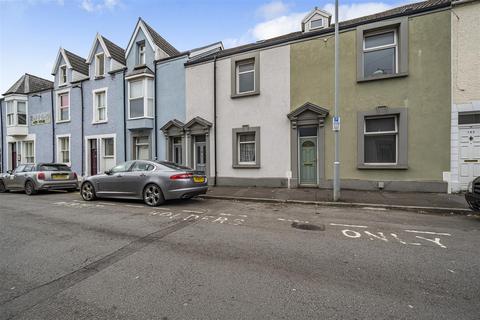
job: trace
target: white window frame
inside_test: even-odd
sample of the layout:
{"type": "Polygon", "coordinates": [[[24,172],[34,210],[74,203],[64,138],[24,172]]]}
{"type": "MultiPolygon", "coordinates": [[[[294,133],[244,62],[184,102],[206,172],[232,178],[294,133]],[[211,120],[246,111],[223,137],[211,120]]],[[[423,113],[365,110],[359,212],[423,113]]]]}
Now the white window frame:
{"type": "Polygon", "coordinates": [[[239,94],[246,94],[251,93],[256,91],[256,73],[255,75],[256,59],[254,58],[250,58],[252,59],[248,59],[241,61],[237,61],[236,64],[235,68],[236,72],[236,93],[239,94]],[[245,74],[247,73],[253,73],[253,81],[254,83],[253,90],[240,92],[240,74],[245,74]],[[248,71],[240,72],[239,70],[241,65],[251,64],[253,61],[253,69],[248,71]]]}
{"type": "Polygon", "coordinates": [[[59,66],[59,74],[60,72],[59,79],[59,86],[61,86],[66,85],[68,81],[67,66],[66,64],[59,66]]]}
{"type": "MultiPolygon", "coordinates": [[[[371,165],[380,166],[385,165],[389,166],[398,164],[399,150],[399,138],[398,115],[387,115],[383,116],[366,116],[363,121],[364,123],[364,138],[367,136],[375,136],[390,135],[395,134],[395,162],[389,163],[363,162],[366,165],[371,165]],[[394,118],[395,122],[395,131],[388,131],[368,132],[366,130],[366,124],[367,120],[376,119],[383,119],[386,118],[394,118]]],[[[365,158],[366,147],[364,147],[364,153],[362,156],[365,158]]]]}
{"type": "Polygon", "coordinates": [[[65,164],[69,166],[71,166],[72,157],[71,150],[72,143],[71,138],[71,134],[63,134],[61,135],[56,135],[56,162],[65,164]],[[69,148],[68,152],[69,158],[69,162],[66,162],[60,161],[64,159],[62,159],[62,151],[65,151],[60,149],[61,145],[60,141],[64,138],[68,138],[69,142],[69,148]]]}
{"type": "Polygon", "coordinates": [[[26,140],[22,142],[22,149],[23,149],[22,153],[23,161],[21,162],[28,163],[35,163],[35,140],[26,140]],[[26,159],[30,157],[27,154],[27,145],[28,143],[32,143],[32,154],[30,158],[32,158],[32,161],[29,161],[26,159]]]}
{"type": "Polygon", "coordinates": [[[56,94],[56,110],[55,123],[61,123],[70,122],[71,118],[71,113],[70,115],[71,109],[71,98],[70,91],[68,88],[67,90],[57,91],[56,94]],[[68,94],[68,119],[64,120],[59,120],[60,118],[60,111],[61,107],[60,102],[60,96],[64,94],[68,94]]]}
{"type": "Polygon", "coordinates": [[[86,165],[86,174],[91,176],[90,168],[89,145],[88,140],[97,140],[97,164],[98,172],[104,171],[111,168],[102,168],[102,164],[101,159],[103,158],[110,159],[114,159],[115,166],[117,163],[116,151],[117,153],[116,144],[117,140],[116,139],[116,134],[103,134],[99,135],[92,135],[84,137],[84,146],[85,150],[84,155],[84,162],[86,165]],[[113,156],[105,156],[105,139],[113,139],[113,156]]]}
{"type": "Polygon", "coordinates": [[[95,56],[95,76],[98,77],[102,77],[105,75],[106,71],[106,62],[105,55],[102,51],[101,53],[97,53],[95,56]],[[100,67],[99,60],[101,55],[103,58],[103,73],[101,74],[99,73],[100,67]]]}
{"type": "Polygon", "coordinates": [[[151,94],[151,98],[148,94],[148,81],[152,81],[153,87],[152,85],[153,91],[155,91],[153,78],[149,77],[145,77],[141,79],[135,78],[133,78],[129,79],[128,84],[128,119],[131,120],[136,119],[149,118],[153,119],[154,117],[155,111],[155,107],[154,92],[152,92],[151,94]],[[130,100],[136,99],[140,99],[140,97],[135,98],[131,98],[130,96],[131,90],[131,82],[142,81],[143,83],[143,105],[144,109],[143,116],[137,117],[131,117],[130,108],[130,100]],[[152,99],[153,104],[151,105],[153,106],[152,115],[148,115],[148,99],[152,99]]]}
{"type": "Polygon", "coordinates": [[[138,65],[145,65],[146,63],[146,44],[144,43],[139,43],[138,46],[137,51],[138,49],[138,65]]]}
{"type": "Polygon", "coordinates": [[[238,164],[241,165],[255,165],[256,163],[257,156],[256,147],[256,132],[253,131],[251,132],[237,133],[237,144],[238,164]],[[241,161],[241,155],[240,148],[241,144],[250,144],[253,143],[254,147],[254,161],[241,161]],[[253,133],[253,140],[251,141],[246,141],[242,142],[240,138],[241,136],[252,135],[253,133]]]}
{"type": "Polygon", "coordinates": [[[104,87],[106,88],[102,88],[96,89],[92,91],[93,101],[93,111],[92,124],[96,124],[107,123],[108,121],[108,87],[104,87]],[[105,119],[103,120],[99,120],[99,109],[97,103],[97,95],[101,93],[105,93],[105,119]]]}
{"type": "Polygon", "coordinates": [[[138,152],[137,146],[145,146],[145,144],[148,148],[149,156],[151,156],[151,152],[152,152],[150,145],[151,147],[151,141],[149,136],[147,135],[140,135],[136,136],[133,136],[133,147],[134,159],[132,160],[145,160],[143,159],[138,159],[138,152]],[[137,143],[137,139],[141,138],[145,138],[146,136],[148,140],[147,142],[137,143]]]}
{"type": "Polygon", "coordinates": [[[371,75],[365,76],[365,53],[391,48],[395,48],[395,60],[394,73],[392,74],[397,74],[399,69],[399,55],[398,36],[398,32],[396,28],[391,29],[383,29],[378,31],[372,32],[368,32],[364,33],[363,38],[363,47],[362,45],[363,50],[362,55],[363,73],[362,77],[370,77],[376,75],[371,75]],[[366,38],[373,36],[382,34],[391,33],[392,31],[394,34],[394,40],[393,44],[389,44],[370,48],[366,48],[366,38]]]}
{"type": "Polygon", "coordinates": [[[308,29],[313,30],[320,29],[324,27],[324,19],[322,18],[312,18],[309,23],[310,24],[310,28],[308,29]],[[313,21],[317,21],[320,20],[322,21],[322,24],[320,26],[314,27],[313,28],[312,23],[313,21]]]}
{"type": "Polygon", "coordinates": [[[28,110],[28,101],[26,97],[16,95],[18,96],[16,96],[5,98],[5,104],[6,122],[6,126],[9,127],[14,127],[18,126],[23,127],[27,127],[29,123],[28,110]],[[19,124],[18,121],[18,102],[22,102],[25,103],[25,107],[26,123],[24,124],[19,124]],[[12,112],[8,113],[8,108],[7,106],[10,102],[12,106],[12,112]],[[12,115],[13,122],[11,124],[9,120],[9,115],[12,115]]]}

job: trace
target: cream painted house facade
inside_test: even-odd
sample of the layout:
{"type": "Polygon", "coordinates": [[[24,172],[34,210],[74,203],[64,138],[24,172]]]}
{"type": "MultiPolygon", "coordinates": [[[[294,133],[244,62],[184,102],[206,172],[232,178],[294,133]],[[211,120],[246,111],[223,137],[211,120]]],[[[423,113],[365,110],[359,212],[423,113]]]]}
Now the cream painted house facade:
{"type": "Polygon", "coordinates": [[[449,192],[457,192],[466,190],[469,182],[480,175],[480,28],[479,24],[480,10],[480,1],[452,1],[451,18],[451,45],[452,69],[451,73],[452,89],[451,136],[451,171],[445,178],[449,183],[449,192]]]}
{"type": "MultiPolygon", "coordinates": [[[[235,185],[287,187],[290,173],[290,151],[287,147],[290,143],[290,122],[287,117],[290,110],[290,45],[285,45],[246,53],[239,53],[199,64],[187,65],[186,72],[186,121],[199,117],[212,125],[207,131],[208,173],[210,177],[216,177],[217,185],[235,185]],[[253,79],[252,88],[239,88],[239,67],[240,73],[253,79]],[[217,150],[217,158],[215,162],[215,141],[217,150]],[[216,142],[215,139],[215,123],[216,125],[216,142]]],[[[195,143],[195,138],[187,133],[187,158],[187,163],[194,166],[197,158],[195,143]]]]}

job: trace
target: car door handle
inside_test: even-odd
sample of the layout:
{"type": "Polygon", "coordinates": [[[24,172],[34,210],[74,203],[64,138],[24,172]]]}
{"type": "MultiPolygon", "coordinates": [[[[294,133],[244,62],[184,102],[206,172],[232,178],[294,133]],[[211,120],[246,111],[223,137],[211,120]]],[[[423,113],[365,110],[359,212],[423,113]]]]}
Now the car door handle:
{"type": "Polygon", "coordinates": [[[146,175],[142,173],[141,175],[140,173],[140,177],[145,177],[146,175]]]}
{"type": "Polygon", "coordinates": [[[115,177],[119,178],[124,176],[123,175],[118,175],[115,177]]]}

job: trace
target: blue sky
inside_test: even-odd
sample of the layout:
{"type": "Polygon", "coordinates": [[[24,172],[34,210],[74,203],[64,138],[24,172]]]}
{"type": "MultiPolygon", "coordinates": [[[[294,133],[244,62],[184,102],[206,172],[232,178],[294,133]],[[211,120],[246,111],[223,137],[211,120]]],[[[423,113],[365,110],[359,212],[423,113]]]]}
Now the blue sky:
{"type": "MultiPolygon", "coordinates": [[[[92,45],[96,33],[98,32],[120,46],[126,47],[137,20],[140,16],[173,45],[181,51],[222,40],[226,48],[295,31],[300,28],[300,21],[305,14],[316,6],[333,12],[333,0],[271,0],[267,1],[239,0],[178,0],[22,0],[0,0],[0,93],[5,92],[24,72],[51,79],[51,69],[60,46],[86,58],[92,45]]],[[[340,19],[344,20],[385,10],[392,7],[415,1],[402,0],[358,1],[340,1],[340,19]]]]}

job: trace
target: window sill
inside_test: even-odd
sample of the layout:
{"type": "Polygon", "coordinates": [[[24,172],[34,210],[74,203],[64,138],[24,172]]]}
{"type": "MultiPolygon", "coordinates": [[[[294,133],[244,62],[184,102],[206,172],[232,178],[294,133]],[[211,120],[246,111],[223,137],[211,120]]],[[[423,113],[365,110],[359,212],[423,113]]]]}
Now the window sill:
{"type": "Polygon", "coordinates": [[[254,92],[240,93],[236,93],[231,95],[231,97],[232,99],[244,97],[255,96],[260,95],[260,92],[258,91],[252,91],[254,92]]]}
{"type": "Polygon", "coordinates": [[[57,124],[60,123],[67,123],[71,121],[69,120],[60,120],[62,121],[58,121],[54,122],[57,124]]]}
{"type": "Polygon", "coordinates": [[[260,165],[258,164],[234,164],[231,166],[235,169],[259,169],[260,167],[260,165]]]}
{"type": "Polygon", "coordinates": [[[63,84],[59,84],[58,87],[61,88],[66,87],[68,83],[61,83],[63,84]]]}
{"type": "Polygon", "coordinates": [[[407,77],[408,75],[408,73],[395,73],[397,74],[380,75],[376,76],[364,77],[357,78],[357,83],[370,82],[370,81],[383,80],[387,79],[398,78],[407,77]]]}
{"type": "Polygon", "coordinates": [[[129,116],[128,120],[132,120],[145,119],[152,119],[155,117],[151,116],[143,116],[141,117],[130,118],[129,116]]]}
{"type": "Polygon", "coordinates": [[[361,164],[357,166],[357,169],[362,170],[406,170],[408,169],[408,165],[390,164],[383,165],[375,164],[370,165],[366,164],[361,164]]]}
{"type": "Polygon", "coordinates": [[[105,78],[105,76],[103,75],[97,75],[99,76],[95,76],[94,79],[95,80],[100,80],[105,78]]]}
{"type": "Polygon", "coordinates": [[[105,124],[108,123],[108,120],[104,120],[106,121],[97,121],[90,123],[93,125],[101,124],[105,124]]]}

